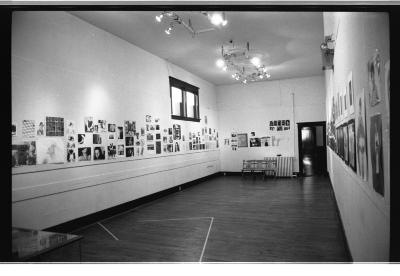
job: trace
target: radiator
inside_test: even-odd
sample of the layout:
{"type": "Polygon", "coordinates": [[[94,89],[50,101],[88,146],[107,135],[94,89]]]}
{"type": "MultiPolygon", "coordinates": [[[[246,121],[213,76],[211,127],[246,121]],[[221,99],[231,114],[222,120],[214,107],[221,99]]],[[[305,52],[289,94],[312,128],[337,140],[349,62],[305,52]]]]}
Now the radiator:
{"type": "MultiPolygon", "coordinates": [[[[268,160],[277,160],[277,169],[276,176],[279,177],[292,177],[293,175],[293,163],[294,157],[266,157],[263,159],[268,160]]],[[[267,175],[271,175],[274,173],[270,172],[267,172],[267,175]]]]}

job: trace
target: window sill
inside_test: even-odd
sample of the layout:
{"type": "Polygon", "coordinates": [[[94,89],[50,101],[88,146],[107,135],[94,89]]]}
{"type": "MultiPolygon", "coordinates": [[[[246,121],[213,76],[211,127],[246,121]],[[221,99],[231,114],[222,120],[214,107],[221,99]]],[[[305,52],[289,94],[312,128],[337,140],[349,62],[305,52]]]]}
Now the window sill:
{"type": "Polygon", "coordinates": [[[198,118],[183,117],[185,116],[183,116],[171,115],[171,118],[175,120],[191,121],[195,122],[199,122],[202,120],[198,118]]]}

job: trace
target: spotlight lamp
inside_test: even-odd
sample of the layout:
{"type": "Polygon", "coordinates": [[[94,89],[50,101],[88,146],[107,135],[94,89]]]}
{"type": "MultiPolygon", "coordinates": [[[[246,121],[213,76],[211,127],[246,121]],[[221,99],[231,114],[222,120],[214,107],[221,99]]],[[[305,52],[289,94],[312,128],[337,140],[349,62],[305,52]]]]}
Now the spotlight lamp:
{"type": "Polygon", "coordinates": [[[155,17],[156,21],[160,23],[162,21],[163,15],[164,14],[159,14],[161,15],[158,15],[155,17]]]}
{"type": "Polygon", "coordinates": [[[166,34],[169,35],[170,35],[173,28],[173,27],[172,23],[165,31],[166,34]]]}

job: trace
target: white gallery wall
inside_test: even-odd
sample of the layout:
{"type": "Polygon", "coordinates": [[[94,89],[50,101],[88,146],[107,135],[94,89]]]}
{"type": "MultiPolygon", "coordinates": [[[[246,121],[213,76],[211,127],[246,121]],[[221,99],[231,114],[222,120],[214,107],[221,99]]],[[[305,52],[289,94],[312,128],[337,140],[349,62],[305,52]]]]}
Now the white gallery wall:
{"type": "MultiPolygon", "coordinates": [[[[352,73],[355,100],[365,90],[367,137],[368,167],[368,176],[366,182],[354,171],[332,150],[328,146],[327,153],[328,169],[340,212],[349,247],[354,261],[389,261],[390,227],[390,164],[389,117],[386,92],[384,84],[385,70],[385,63],[390,60],[389,51],[389,19],[387,14],[383,13],[324,13],[324,35],[335,34],[334,71],[326,70],[326,115],[330,118],[332,102],[332,95],[345,89],[349,73],[352,73]],[[370,138],[370,117],[379,113],[381,114],[382,122],[382,128],[384,179],[384,197],[374,190],[372,182],[372,172],[370,138]],[[377,105],[369,106],[369,90],[367,64],[377,48],[380,52],[381,100],[377,105]]],[[[352,120],[357,112],[357,105],[355,114],[348,114],[342,121],[352,120]]]]}
{"type": "MultiPolygon", "coordinates": [[[[136,130],[146,126],[145,115],[160,119],[161,130],[180,124],[187,141],[189,131],[201,132],[201,128],[206,126],[218,130],[216,97],[214,85],[197,77],[186,71],[66,12],[43,11],[45,12],[13,12],[12,31],[12,121],[17,123],[17,136],[13,138],[13,144],[42,138],[26,139],[21,138],[21,121],[27,119],[43,122],[48,115],[75,121],[77,133],[84,133],[84,117],[93,116],[94,120],[103,119],[123,127],[124,120],[136,121],[136,130]],[[171,120],[169,81],[169,75],[199,87],[200,111],[201,118],[208,117],[208,125],[202,119],[200,123],[171,120]]],[[[41,229],[49,227],[163,190],[219,171],[219,149],[186,152],[182,146],[181,151],[176,153],[148,154],[138,157],[96,161],[82,161],[74,163],[36,165],[12,168],[12,198],[13,226],[41,229]]]]}
{"type": "Polygon", "coordinates": [[[298,142],[297,123],[308,122],[325,121],[325,79],[322,75],[308,77],[250,83],[244,85],[243,83],[221,86],[217,86],[217,96],[219,127],[221,171],[236,172],[241,171],[243,160],[258,159],[279,154],[283,156],[295,156],[293,172],[298,172],[298,142]],[[231,145],[224,145],[224,139],[231,139],[231,132],[242,133],[247,133],[249,139],[251,132],[255,132],[255,137],[274,136],[279,140],[278,146],[258,147],[240,147],[236,151],[232,150],[231,145]],[[269,122],[273,120],[290,120],[290,131],[270,131],[269,122]]]}

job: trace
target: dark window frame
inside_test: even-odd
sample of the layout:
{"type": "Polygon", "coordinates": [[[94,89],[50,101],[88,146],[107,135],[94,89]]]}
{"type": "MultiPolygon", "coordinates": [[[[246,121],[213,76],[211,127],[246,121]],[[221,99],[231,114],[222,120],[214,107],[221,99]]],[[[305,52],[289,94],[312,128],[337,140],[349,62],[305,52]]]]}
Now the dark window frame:
{"type": "Polygon", "coordinates": [[[200,117],[199,94],[199,88],[195,86],[170,76],[169,78],[170,88],[170,94],[171,114],[171,118],[177,120],[190,121],[199,122],[201,121],[200,117]],[[182,115],[174,115],[173,113],[172,96],[172,87],[174,87],[180,89],[182,93],[182,104],[180,107],[180,114],[182,115]],[[196,108],[194,111],[194,117],[188,117],[187,114],[187,101],[186,92],[188,92],[194,94],[195,104],[196,108]]]}

